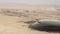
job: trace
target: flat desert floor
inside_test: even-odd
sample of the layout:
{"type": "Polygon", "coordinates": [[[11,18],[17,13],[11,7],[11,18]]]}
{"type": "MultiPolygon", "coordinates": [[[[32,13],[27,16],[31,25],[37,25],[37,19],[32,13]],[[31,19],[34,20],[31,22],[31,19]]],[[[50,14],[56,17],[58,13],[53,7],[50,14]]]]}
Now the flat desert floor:
{"type": "Polygon", "coordinates": [[[36,19],[57,19],[60,20],[60,9],[57,8],[54,8],[54,7],[52,8],[52,7],[47,7],[47,8],[46,7],[45,8],[44,7],[43,8],[41,7],[41,8],[33,8],[33,9],[32,8],[27,8],[27,9],[26,8],[23,8],[21,7],[21,8],[15,8],[13,7],[13,9],[12,8],[0,7],[1,10],[0,10],[0,34],[60,34],[60,33],[56,32],[37,31],[37,30],[32,30],[32,29],[28,28],[28,24],[25,23],[24,22],[31,21],[36,19]],[[39,9],[39,10],[36,10],[39,9]],[[21,9],[22,8],[22,9],[21,9]]]}

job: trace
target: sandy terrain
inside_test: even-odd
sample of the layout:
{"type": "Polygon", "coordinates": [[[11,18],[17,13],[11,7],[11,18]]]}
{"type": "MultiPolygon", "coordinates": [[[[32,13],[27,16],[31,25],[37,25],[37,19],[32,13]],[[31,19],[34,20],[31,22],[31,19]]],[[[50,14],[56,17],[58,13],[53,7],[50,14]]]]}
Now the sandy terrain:
{"type": "Polygon", "coordinates": [[[32,9],[32,8],[33,7],[29,8],[29,10],[25,8],[24,9],[22,8],[23,9],[19,8],[19,9],[15,7],[14,9],[14,6],[12,10],[12,8],[8,8],[4,7],[5,8],[1,7],[0,6],[1,11],[0,9],[0,34],[60,34],[57,32],[47,32],[43,31],[31,30],[32,29],[28,28],[28,24],[24,23],[25,22],[37,19],[59,19],[60,21],[60,11],[59,13],[60,10],[56,9],[58,8],[47,8],[49,7],[45,8],[47,7],[43,8],[36,8],[32,9]],[[36,10],[39,9],[41,10],[36,10]]]}

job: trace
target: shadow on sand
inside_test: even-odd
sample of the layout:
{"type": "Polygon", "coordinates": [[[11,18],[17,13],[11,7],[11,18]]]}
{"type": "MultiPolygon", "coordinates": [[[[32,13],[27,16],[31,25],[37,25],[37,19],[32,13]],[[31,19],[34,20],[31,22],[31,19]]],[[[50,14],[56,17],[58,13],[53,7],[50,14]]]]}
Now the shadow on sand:
{"type": "Polygon", "coordinates": [[[28,27],[31,28],[33,30],[41,31],[50,32],[56,32],[60,33],[60,28],[58,29],[45,29],[47,28],[41,29],[34,28],[28,27]]]}
{"type": "Polygon", "coordinates": [[[41,31],[52,32],[59,32],[60,34],[60,29],[41,29],[37,31],[41,31]]]}

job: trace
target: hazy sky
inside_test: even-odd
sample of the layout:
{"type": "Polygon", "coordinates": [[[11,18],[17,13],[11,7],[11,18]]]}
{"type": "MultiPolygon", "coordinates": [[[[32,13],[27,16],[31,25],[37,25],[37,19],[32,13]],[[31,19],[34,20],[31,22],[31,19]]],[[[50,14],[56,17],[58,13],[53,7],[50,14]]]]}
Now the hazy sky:
{"type": "Polygon", "coordinates": [[[0,0],[0,5],[60,5],[60,0],[0,0]]]}

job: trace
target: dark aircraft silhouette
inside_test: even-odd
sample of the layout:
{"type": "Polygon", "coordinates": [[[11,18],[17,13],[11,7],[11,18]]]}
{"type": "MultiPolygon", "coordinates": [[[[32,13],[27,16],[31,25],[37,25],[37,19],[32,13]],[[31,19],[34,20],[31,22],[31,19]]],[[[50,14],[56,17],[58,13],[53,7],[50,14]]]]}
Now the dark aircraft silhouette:
{"type": "Polygon", "coordinates": [[[60,20],[56,20],[50,19],[41,19],[43,20],[39,20],[29,25],[31,26],[28,26],[34,29],[41,30],[60,30],[60,20]]]}

